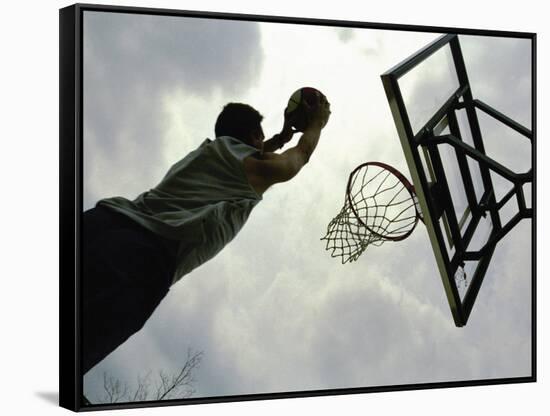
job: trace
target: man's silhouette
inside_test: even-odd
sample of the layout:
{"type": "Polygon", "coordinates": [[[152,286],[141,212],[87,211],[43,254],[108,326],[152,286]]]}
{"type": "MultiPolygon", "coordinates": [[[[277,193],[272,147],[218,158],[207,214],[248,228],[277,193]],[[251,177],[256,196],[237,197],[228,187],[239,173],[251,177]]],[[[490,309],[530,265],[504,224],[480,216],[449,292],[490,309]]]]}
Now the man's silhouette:
{"type": "Polygon", "coordinates": [[[83,374],[89,370],[142,327],[174,283],[183,276],[213,257],[234,238],[245,223],[251,211],[262,199],[263,193],[274,184],[287,181],[294,177],[308,161],[316,146],[330,115],[330,105],[322,95],[316,106],[307,106],[309,122],[296,146],[281,153],[274,153],[293,137],[292,120],[286,119],[281,133],[264,142],[260,113],[246,104],[234,103],[227,104],[217,118],[215,128],[216,140],[207,139],[197,148],[171,167],[160,183],[154,188],[141,194],[134,200],[117,197],[100,200],[93,209],[83,213],[82,306],[82,342],[83,374]]]}

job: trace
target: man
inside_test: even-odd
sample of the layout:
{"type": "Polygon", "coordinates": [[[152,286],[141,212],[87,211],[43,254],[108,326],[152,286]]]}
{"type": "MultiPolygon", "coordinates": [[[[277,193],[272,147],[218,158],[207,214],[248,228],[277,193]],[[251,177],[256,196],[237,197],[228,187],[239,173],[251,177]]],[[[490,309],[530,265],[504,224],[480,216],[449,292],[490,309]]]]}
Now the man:
{"type": "Polygon", "coordinates": [[[322,95],[315,106],[306,106],[309,122],[297,145],[279,154],[275,152],[293,137],[292,120],[287,117],[280,134],[265,142],[261,122],[263,118],[256,110],[246,104],[232,103],[226,105],[218,117],[215,127],[216,139],[212,141],[208,139],[195,150],[171,167],[161,182],[154,188],[141,194],[133,201],[120,197],[104,199],[83,215],[82,304],[82,359],[84,374],[142,327],[174,283],[183,276],[213,257],[232,240],[245,223],[252,209],[261,201],[263,193],[274,184],[287,181],[294,177],[308,161],[316,146],[330,115],[330,105],[322,95]]]}

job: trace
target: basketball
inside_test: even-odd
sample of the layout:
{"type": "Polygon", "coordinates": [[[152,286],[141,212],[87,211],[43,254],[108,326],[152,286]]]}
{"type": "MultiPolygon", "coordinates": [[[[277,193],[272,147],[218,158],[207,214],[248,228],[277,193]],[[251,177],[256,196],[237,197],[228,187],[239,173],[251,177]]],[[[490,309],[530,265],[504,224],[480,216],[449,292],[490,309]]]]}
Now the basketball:
{"type": "Polygon", "coordinates": [[[304,102],[311,107],[315,107],[319,103],[319,98],[325,96],[318,90],[311,87],[303,87],[294,92],[290,98],[287,106],[285,110],[285,117],[291,117],[293,122],[292,126],[297,132],[302,132],[307,128],[308,120],[307,108],[304,102]]]}

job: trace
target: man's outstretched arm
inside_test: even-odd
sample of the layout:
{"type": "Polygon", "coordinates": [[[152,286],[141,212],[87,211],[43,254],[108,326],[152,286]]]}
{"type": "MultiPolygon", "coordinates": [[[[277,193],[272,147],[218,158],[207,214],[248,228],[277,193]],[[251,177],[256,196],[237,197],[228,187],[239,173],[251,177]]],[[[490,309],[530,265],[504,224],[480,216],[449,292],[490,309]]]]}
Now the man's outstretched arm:
{"type": "Polygon", "coordinates": [[[312,110],[311,121],[299,140],[297,145],[280,154],[272,153],[265,153],[261,158],[249,157],[244,160],[245,171],[250,182],[253,188],[260,194],[276,183],[284,182],[293,178],[309,160],[317,145],[321,134],[321,130],[325,127],[330,115],[330,105],[323,96],[318,107],[312,110]]]}
{"type": "Polygon", "coordinates": [[[285,140],[286,136],[282,134],[284,133],[280,133],[275,135],[270,139],[265,141],[264,144],[263,151],[269,153],[274,152],[282,148],[289,140],[285,140]]]}

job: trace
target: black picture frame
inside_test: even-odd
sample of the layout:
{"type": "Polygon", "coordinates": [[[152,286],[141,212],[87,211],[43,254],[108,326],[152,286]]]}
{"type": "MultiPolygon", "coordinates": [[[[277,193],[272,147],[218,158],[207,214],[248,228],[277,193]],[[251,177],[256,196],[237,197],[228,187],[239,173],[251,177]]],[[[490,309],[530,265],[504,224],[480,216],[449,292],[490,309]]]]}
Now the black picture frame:
{"type": "Polygon", "coordinates": [[[59,402],[62,407],[76,411],[83,411],[168,406],[179,405],[335,395],[441,388],[537,382],[536,321],[536,147],[536,113],[536,33],[419,26],[352,21],[346,21],[223,13],[83,4],[76,4],[59,10],[59,64],[60,106],[59,110],[60,176],[59,188],[60,192],[60,266],[59,287],[60,301],[59,402]],[[531,376],[519,377],[366,387],[269,393],[182,399],[161,401],[134,402],[115,404],[90,404],[84,397],[81,364],[80,318],[81,314],[81,288],[80,283],[82,246],[80,241],[83,206],[83,39],[83,13],[87,11],[221,19],[226,20],[294,24],[348,28],[361,28],[442,33],[519,38],[530,39],[532,43],[532,127],[533,140],[532,165],[534,174],[532,194],[532,208],[534,212],[532,221],[531,332],[531,376]]]}

